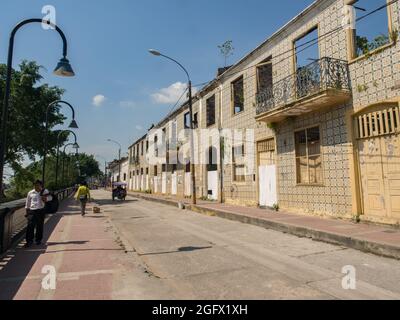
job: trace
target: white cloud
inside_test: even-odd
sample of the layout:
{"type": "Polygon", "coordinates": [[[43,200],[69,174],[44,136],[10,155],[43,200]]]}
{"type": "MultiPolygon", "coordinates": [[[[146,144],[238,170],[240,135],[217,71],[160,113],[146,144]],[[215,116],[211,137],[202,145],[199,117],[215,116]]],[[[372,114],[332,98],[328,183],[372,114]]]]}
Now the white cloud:
{"type": "Polygon", "coordinates": [[[99,107],[104,104],[105,100],[106,102],[106,97],[103,95],[99,94],[99,95],[94,96],[92,100],[92,104],[97,107],[99,107]]]}
{"type": "MultiPolygon", "coordinates": [[[[159,91],[151,95],[152,99],[157,103],[162,104],[169,104],[176,103],[183,93],[187,87],[187,84],[179,82],[177,82],[166,88],[160,89],[159,91]]],[[[182,101],[185,101],[185,97],[182,97],[182,101]]]]}
{"type": "Polygon", "coordinates": [[[137,129],[135,130],[142,131],[143,129],[143,127],[139,125],[138,124],[135,128],[137,129]]]}
{"type": "Polygon", "coordinates": [[[129,109],[132,108],[134,108],[138,105],[133,101],[120,101],[119,104],[120,107],[123,108],[129,109]]]}

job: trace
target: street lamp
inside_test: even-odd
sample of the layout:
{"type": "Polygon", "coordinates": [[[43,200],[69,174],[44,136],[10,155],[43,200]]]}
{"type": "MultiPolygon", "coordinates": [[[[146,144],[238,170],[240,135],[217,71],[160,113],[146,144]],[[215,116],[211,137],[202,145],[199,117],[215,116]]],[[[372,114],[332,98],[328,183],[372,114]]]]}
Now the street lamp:
{"type": "Polygon", "coordinates": [[[78,149],[79,149],[79,145],[77,143],[77,137],[75,133],[73,131],[69,130],[62,130],[64,131],[60,131],[57,137],[57,146],[56,165],[56,171],[55,180],[55,184],[56,190],[58,187],[58,175],[59,157],[59,147],[60,141],[59,143],[60,137],[61,135],[65,133],[73,134],[73,135],[75,139],[73,146],[73,148],[78,149]]]}
{"type": "Polygon", "coordinates": [[[104,170],[104,182],[106,188],[107,182],[107,161],[104,157],[97,155],[95,155],[95,157],[100,158],[103,160],[104,160],[105,165],[104,170]]]}
{"type": "Polygon", "coordinates": [[[67,143],[64,147],[62,158],[62,166],[61,181],[64,182],[64,166],[66,153],[66,149],[68,146],[72,146],[75,147],[76,151],[75,155],[79,154],[78,153],[78,149],[80,148],[76,148],[77,146],[80,147],[77,144],[73,143],[69,143],[68,145],[67,143]]]}
{"type": "Polygon", "coordinates": [[[63,57],[61,58],[54,71],[55,75],[66,77],[71,77],[75,75],[71,66],[67,58],[67,40],[62,30],[56,25],[49,21],[41,19],[28,19],[21,22],[15,26],[10,35],[8,51],[7,68],[4,100],[2,108],[2,115],[0,127],[0,191],[1,189],[0,197],[3,197],[3,175],[4,171],[5,155],[7,148],[7,124],[9,108],[9,102],[11,90],[12,65],[13,59],[14,43],[15,35],[20,28],[31,23],[44,23],[51,26],[58,32],[62,39],[63,43],[63,57]]]}
{"type": "Polygon", "coordinates": [[[106,140],[109,142],[111,142],[117,144],[119,147],[118,157],[119,165],[119,174],[117,182],[120,182],[121,178],[121,151],[122,147],[120,143],[114,140],[110,139],[106,140]]]}
{"type": "Polygon", "coordinates": [[[69,126],[69,128],[74,129],[78,129],[78,126],[76,121],[75,120],[75,110],[71,104],[65,101],[61,100],[57,100],[49,104],[46,111],[46,122],[45,126],[44,143],[43,159],[42,168],[42,181],[44,185],[45,183],[45,171],[46,165],[47,145],[48,125],[48,120],[49,112],[52,107],[56,105],[63,104],[69,106],[72,111],[72,120],[69,126]]]}
{"type": "Polygon", "coordinates": [[[191,151],[191,163],[190,167],[191,169],[192,191],[192,203],[196,205],[196,186],[195,171],[195,167],[194,160],[195,162],[194,141],[194,128],[195,130],[193,113],[192,90],[192,84],[189,73],[185,67],[180,63],[176,60],[159,52],[159,51],[152,49],[148,50],[152,55],[157,56],[161,56],[176,63],[186,74],[188,79],[189,110],[190,122],[190,129],[191,151]]]}

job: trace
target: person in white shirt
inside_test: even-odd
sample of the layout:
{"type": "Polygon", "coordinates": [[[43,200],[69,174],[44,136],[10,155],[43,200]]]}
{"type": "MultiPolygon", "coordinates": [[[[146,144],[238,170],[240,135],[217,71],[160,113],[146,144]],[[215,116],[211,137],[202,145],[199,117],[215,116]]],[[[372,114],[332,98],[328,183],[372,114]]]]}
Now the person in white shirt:
{"type": "Polygon", "coordinates": [[[43,183],[38,180],[34,183],[34,189],[28,193],[26,201],[26,217],[28,220],[28,224],[26,234],[26,247],[30,247],[33,243],[34,237],[37,245],[41,245],[43,237],[43,232],[45,216],[45,203],[52,200],[50,194],[48,190],[43,188],[43,183]],[[36,228],[36,234],[34,233],[36,228]]]}

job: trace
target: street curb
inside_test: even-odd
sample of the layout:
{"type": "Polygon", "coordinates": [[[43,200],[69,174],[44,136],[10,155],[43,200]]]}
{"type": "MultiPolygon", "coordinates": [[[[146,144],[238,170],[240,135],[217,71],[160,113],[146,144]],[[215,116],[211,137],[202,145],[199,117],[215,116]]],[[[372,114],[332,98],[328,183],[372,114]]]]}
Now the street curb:
{"type": "MultiPolygon", "coordinates": [[[[342,235],[325,231],[298,226],[287,223],[279,222],[242,215],[226,211],[201,207],[197,205],[186,205],[184,209],[208,216],[215,216],[221,218],[261,227],[296,236],[303,238],[308,238],[313,240],[346,247],[373,254],[384,257],[400,260],[400,247],[396,247],[391,245],[361,239],[354,237],[342,235]]],[[[145,200],[164,204],[176,207],[178,207],[178,202],[170,200],[159,199],[136,194],[130,194],[133,196],[145,200]]]]}

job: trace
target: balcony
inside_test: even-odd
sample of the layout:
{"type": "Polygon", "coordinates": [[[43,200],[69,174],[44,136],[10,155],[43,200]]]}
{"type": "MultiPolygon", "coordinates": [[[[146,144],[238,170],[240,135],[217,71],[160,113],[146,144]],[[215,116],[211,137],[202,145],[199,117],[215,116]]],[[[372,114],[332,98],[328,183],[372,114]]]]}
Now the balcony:
{"type": "Polygon", "coordinates": [[[323,108],[342,104],[348,101],[351,97],[351,89],[348,65],[346,61],[325,57],[306,66],[299,68],[296,74],[291,75],[276,83],[272,87],[257,94],[256,99],[256,120],[269,123],[281,121],[288,117],[297,116],[323,108]]]}

